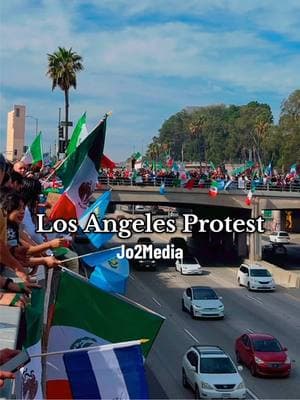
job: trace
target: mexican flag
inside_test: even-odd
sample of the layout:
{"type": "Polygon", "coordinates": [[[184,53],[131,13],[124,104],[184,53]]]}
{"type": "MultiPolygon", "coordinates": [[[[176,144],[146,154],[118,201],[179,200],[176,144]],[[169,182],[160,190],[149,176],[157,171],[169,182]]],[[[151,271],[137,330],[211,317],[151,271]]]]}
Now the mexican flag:
{"type": "Polygon", "coordinates": [[[43,163],[43,157],[42,142],[41,138],[42,134],[41,131],[35,138],[33,142],[25,154],[22,158],[21,161],[28,165],[31,164],[43,163]]]}
{"type": "Polygon", "coordinates": [[[72,134],[70,141],[66,150],[66,155],[68,155],[74,152],[78,146],[88,135],[88,133],[86,123],[86,113],[84,113],[78,121],[72,134]]]}
{"type": "Polygon", "coordinates": [[[65,191],[54,206],[49,217],[52,220],[62,218],[67,220],[73,218],[79,218],[89,205],[89,201],[95,187],[98,178],[100,161],[103,153],[103,149],[105,140],[106,124],[107,114],[105,117],[78,147],[75,151],[68,156],[65,162],[63,162],[57,172],[61,179],[65,188],[65,191]]]}
{"type": "Polygon", "coordinates": [[[218,182],[216,181],[212,181],[211,184],[209,191],[209,196],[214,197],[216,197],[218,194],[218,182]]]}
{"type": "MultiPolygon", "coordinates": [[[[31,305],[27,306],[25,310],[26,330],[26,338],[24,346],[29,354],[31,356],[42,353],[41,341],[43,328],[44,289],[33,289],[31,297],[31,305]]],[[[44,398],[42,391],[42,361],[40,356],[35,358],[32,358],[30,362],[20,369],[20,373],[17,379],[16,390],[18,399],[40,399],[44,398]]]]}
{"type": "Polygon", "coordinates": [[[137,170],[138,170],[142,168],[142,154],[140,152],[136,152],[138,153],[133,154],[133,158],[135,161],[134,167],[136,171],[137,170]]]}
{"type": "MultiPolygon", "coordinates": [[[[122,296],[108,293],[92,285],[82,278],[66,272],[61,272],[60,281],[57,294],[53,318],[49,333],[48,352],[61,351],[132,340],[149,339],[142,347],[143,355],[147,356],[163,322],[163,317],[122,296]]],[[[72,396],[62,354],[47,357],[46,372],[46,399],[70,399],[72,396]]]]}

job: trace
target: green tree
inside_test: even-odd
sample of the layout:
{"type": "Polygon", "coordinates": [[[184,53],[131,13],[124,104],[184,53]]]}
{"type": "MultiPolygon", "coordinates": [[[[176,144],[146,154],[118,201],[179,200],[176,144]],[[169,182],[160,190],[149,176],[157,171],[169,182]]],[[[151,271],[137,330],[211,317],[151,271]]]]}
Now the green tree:
{"type": "Polygon", "coordinates": [[[69,110],[69,90],[72,86],[76,90],[77,83],[76,76],[77,72],[83,70],[82,57],[76,53],[71,48],[68,50],[62,47],[58,47],[58,50],[52,54],[47,54],[48,58],[48,70],[46,74],[52,81],[52,91],[58,86],[64,92],[65,102],[65,120],[67,124],[65,131],[65,134],[66,146],[68,142],[68,132],[69,110]]]}
{"type": "Polygon", "coordinates": [[[300,163],[300,90],[296,90],[285,100],[283,102],[281,106],[281,111],[279,123],[279,129],[282,137],[281,148],[281,155],[279,161],[279,165],[287,170],[291,164],[300,163]]]}

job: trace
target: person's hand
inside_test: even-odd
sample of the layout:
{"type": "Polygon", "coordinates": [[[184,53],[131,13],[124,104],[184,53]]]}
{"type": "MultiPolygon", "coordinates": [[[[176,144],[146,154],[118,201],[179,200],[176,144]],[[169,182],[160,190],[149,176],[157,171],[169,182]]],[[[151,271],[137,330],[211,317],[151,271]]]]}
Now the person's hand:
{"type": "Polygon", "coordinates": [[[20,278],[22,281],[26,283],[30,283],[31,281],[30,276],[23,270],[15,270],[15,272],[18,278],[20,278]]]}
{"type": "MultiPolygon", "coordinates": [[[[0,366],[2,365],[21,352],[20,350],[11,349],[7,348],[3,348],[5,349],[0,350],[0,366]]],[[[0,368],[1,370],[1,366],[0,368]]]]}
{"type": "Polygon", "coordinates": [[[13,256],[25,267],[27,266],[29,261],[28,248],[24,246],[18,246],[14,248],[13,256]]]}
{"type": "Polygon", "coordinates": [[[10,282],[7,288],[7,289],[9,292],[22,293],[26,294],[28,296],[30,295],[32,291],[31,289],[34,288],[41,288],[41,286],[35,282],[22,283],[10,282]]]}
{"type": "Polygon", "coordinates": [[[65,241],[65,239],[63,238],[57,238],[55,239],[54,239],[50,241],[49,240],[50,248],[52,249],[60,247],[64,247],[65,241]]]}
{"type": "Polygon", "coordinates": [[[14,379],[15,377],[15,376],[12,372],[2,371],[0,369],[0,388],[3,387],[5,382],[3,381],[6,379],[14,379]]]}
{"type": "Polygon", "coordinates": [[[56,258],[52,256],[47,256],[49,257],[44,257],[43,261],[48,268],[54,268],[60,265],[60,261],[56,259],[56,258]]]}
{"type": "Polygon", "coordinates": [[[31,268],[29,273],[27,274],[31,276],[32,276],[36,274],[37,271],[39,266],[38,265],[30,267],[31,268]]]}
{"type": "Polygon", "coordinates": [[[0,300],[0,304],[2,305],[9,306],[14,306],[19,307],[23,309],[28,304],[29,300],[29,298],[24,294],[8,293],[4,293],[1,298],[0,300]]]}

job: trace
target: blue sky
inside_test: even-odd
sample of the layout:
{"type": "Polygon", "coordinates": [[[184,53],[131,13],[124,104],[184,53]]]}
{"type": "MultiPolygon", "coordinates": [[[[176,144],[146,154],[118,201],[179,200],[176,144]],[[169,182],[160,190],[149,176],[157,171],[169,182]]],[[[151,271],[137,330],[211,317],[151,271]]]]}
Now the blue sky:
{"type": "MultiPolygon", "coordinates": [[[[245,104],[253,100],[270,104],[276,121],[280,113],[280,103],[299,87],[300,67],[300,2],[296,0],[191,0],[74,0],[10,0],[0,2],[0,91],[0,150],[5,150],[7,114],[15,104],[26,104],[27,114],[39,119],[39,126],[44,136],[44,150],[47,151],[57,138],[58,109],[64,107],[63,91],[57,89],[51,92],[51,82],[45,74],[47,69],[47,53],[52,53],[60,46],[73,49],[83,57],[84,70],[78,74],[76,91],[70,90],[70,118],[75,122],[86,110],[88,129],[92,128],[106,111],[113,111],[108,123],[105,153],[117,162],[123,160],[134,151],[142,151],[157,133],[163,122],[173,114],[188,106],[216,104],[245,104]]],[[[30,144],[35,134],[35,121],[29,117],[26,121],[26,143],[30,144]]]]}

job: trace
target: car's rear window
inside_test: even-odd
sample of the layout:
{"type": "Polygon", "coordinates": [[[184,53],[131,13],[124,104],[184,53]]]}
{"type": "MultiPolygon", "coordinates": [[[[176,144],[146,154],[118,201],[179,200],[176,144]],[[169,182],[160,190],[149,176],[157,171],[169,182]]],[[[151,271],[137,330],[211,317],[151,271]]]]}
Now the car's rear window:
{"type": "Polygon", "coordinates": [[[289,234],[285,232],[281,232],[280,231],[279,236],[286,237],[290,236],[289,235],[289,234]]]}
{"type": "Polygon", "coordinates": [[[236,370],[233,364],[229,358],[222,357],[202,358],[201,356],[200,367],[200,371],[201,373],[214,374],[229,374],[236,373],[236,370]]]}
{"type": "Polygon", "coordinates": [[[212,289],[208,288],[194,288],[193,291],[193,296],[194,300],[211,300],[218,299],[218,297],[214,291],[212,289]]]}
{"type": "Polygon", "coordinates": [[[184,257],[183,259],[183,263],[186,264],[198,264],[197,260],[193,257],[184,257]]]}

